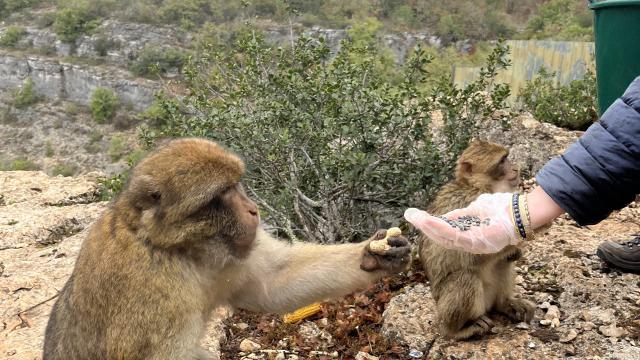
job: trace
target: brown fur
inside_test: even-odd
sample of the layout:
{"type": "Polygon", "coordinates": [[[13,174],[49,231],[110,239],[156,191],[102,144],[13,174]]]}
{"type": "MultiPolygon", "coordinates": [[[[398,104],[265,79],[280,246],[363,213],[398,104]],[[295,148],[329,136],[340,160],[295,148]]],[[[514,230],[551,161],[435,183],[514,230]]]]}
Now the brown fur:
{"type": "MultiPolygon", "coordinates": [[[[134,170],[129,184],[92,227],[81,249],[73,272],[54,306],[45,334],[44,359],[203,359],[211,356],[198,345],[212,309],[223,304],[257,311],[283,313],[325,298],[343,295],[367,284],[391,272],[401,271],[410,261],[408,242],[402,238],[393,238],[395,246],[387,256],[378,256],[369,251],[367,243],[326,246],[310,244],[289,244],[272,238],[258,227],[259,220],[255,204],[245,196],[239,182],[245,166],[238,157],[214,143],[200,139],[181,139],[172,141],[146,157],[134,170]]],[[[382,230],[375,238],[385,237],[382,230]]]]}
{"type": "MultiPolygon", "coordinates": [[[[490,310],[496,310],[517,321],[530,321],[533,315],[534,307],[529,301],[515,297],[513,293],[515,273],[513,262],[521,257],[521,250],[515,246],[508,246],[496,254],[478,255],[456,250],[446,249],[422,235],[420,239],[420,258],[431,284],[432,293],[437,305],[438,315],[443,335],[457,339],[464,339],[486,333],[493,325],[486,315],[490,310]]],[[[427,210],[434,214],[443,214],[449,211],[467,206],[481,194],[503,191],[514,192],[519,181],[519,173],[507,160],[501,162],[508,154],[508,150],[499,145],[487,142],[475,141],[467,148],[458,160],[455,179],[444,186],[427,210]]]]}

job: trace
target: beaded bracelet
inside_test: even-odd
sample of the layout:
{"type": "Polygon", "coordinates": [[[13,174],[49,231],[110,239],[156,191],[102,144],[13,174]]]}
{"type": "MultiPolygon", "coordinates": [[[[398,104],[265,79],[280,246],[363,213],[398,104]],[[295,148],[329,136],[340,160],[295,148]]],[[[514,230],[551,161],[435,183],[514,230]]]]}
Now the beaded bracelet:
{"type": "Polygon", "coordinates": [[[519,195],[514,193],[512,197],[512,211],[514,222],[519,234],[522,239],[526,239],[527,236],[520,212],[519,199],[519,195]]]}
{"type": "Polygon", "coordinates": [[[529,213],[527,199],[525,195],[513,194],[512,198],[511,217],[514,224],[514,228],[517,235],[519,235],[522,240],[530,240],[534,239],[534,232],[531,226],[530,214],[529,213]]]}

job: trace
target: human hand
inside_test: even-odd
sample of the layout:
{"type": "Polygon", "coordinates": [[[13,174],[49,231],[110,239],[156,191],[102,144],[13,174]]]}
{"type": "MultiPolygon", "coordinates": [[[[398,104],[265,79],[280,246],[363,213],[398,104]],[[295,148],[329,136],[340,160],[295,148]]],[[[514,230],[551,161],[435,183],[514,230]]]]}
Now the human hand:
{"type": "Polygon", "coordinates": [[[411,246],[407,239],[400,234],[392,234],[387,238],[387,230],[378,230],[366,243],[363,253],[362,262],[360,266],[361,269],[369,272],[378,270],[382,270],[392,274],[400,272],[404,270],[409,266],[411,259],[411,246]],[[384,250],[376,249],[371,247],[373,241],[385,239],[388,245],[384,250]]]}
{"type": "Polygon", "coordinates": [[[446,248],[461,250],[474,253],[494,253],[499,251],[507,245],[516,245],[520,239],[515,229],[511,214],[511,201],[513,194],[509,193],[482,194],[466,208],[457,209],[443,215],[449,222],[445,221],[440,217],[433,216],[422,210],[411,208],[405,211],[404,218],[430,238],[446,248]],[[477,217],[480,224],[476,224],[465,226],[464,230],[449,224],[458,219],[459,224],[462,216],[467,216],[477,217]]]}

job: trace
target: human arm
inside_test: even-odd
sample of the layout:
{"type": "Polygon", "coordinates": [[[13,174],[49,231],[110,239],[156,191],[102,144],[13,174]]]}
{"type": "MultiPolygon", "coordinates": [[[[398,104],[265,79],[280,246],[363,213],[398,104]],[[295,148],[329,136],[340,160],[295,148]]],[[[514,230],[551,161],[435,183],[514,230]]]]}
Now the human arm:
{"type": "MultiPolygon", "coordinates": [[[[484,194],[466,208],[454,210],[441,216],[453,221],[461,216],[475,216],[481,219],[488,219],[489,223],[471,227],[464,232],[451,226],[441,218],[433,216],[421,210],[415,209],[408,209],[405,213],[405,218],[417,228],[444,247],[476,253],[493,253],[499,251],[507,245],[516,245],[520,240],[511,213],[512,193],[496,193],[492,194],[484,194]]],[[[563,211],[541,187],[536,187],[533,191],[525,195],[529,207],[531,225],[533,229],[540,228],[565,212],[563,211]]]]}
{"type": "Polygon", "coordinates": [[[247,260],[233,272],[241,271],[242,275],[236,283],[230,303],[234,306],[254,311],[280,313],[285,313],[317,301],[341,296],[362,288],[384,276],[403,271],[410,262],[410,244],[402,237],[394,237],[387,239],[392,248],[382,255],[378,255],[371,252],[368,245],[371,240],[384,238],[385,232],[379,232],[367,241],[353,244],[327,245],[304,243],[289,244],[271,237],[262,231],[257,240],[256,247],[247,260]]]}
{"type": "MultiPolygon", "coordinates": [[[[607,217],[612,211],[623,207],[632,201],[640,191],[640,76],[633,81],[623,96],[606,111],[599,122],[593,124],[563,155],[548,162],[537,175],[538,187],[526,195],[532,228],[538,228],[550,222],[562,213],[567,212],[581,225],[595,223],[607,217]]],[[[491,219],[490,223],[464,232],[454,229],[444,221],[416,209],[408,209],[404,217],[430,237],[444,246],[479,253],[497,252],[505,246],[519,241],[510,212],[511,194],[483,194],[467,208],[455,210],[444,216],[448,218],[456,218],[463,215],[472,215],[491,219]]]]}

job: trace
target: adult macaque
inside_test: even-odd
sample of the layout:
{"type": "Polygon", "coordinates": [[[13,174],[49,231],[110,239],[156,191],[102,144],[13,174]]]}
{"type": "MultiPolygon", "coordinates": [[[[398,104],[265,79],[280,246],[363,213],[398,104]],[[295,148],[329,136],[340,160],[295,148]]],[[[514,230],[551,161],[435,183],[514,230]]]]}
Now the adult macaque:
{"type": "Polygon", "coordinates": [[[198,345],[212,310],[219,305],[229,305],[254,311],[284,313],[316,301],[349,293],[385,275],[401,271],[410,263],[410,248],[406,239],[398,236],[387,239],[391,249],[381,254],[371,252],[368,245],[371,240],[384,238],[386,231],[380,231],[367,242],[340,245],[290,244],[272,238],[260,228],[258,208],[245,194],[240,181],[245,166],[238,157],[212,142],[201,139],[179,139],[170,142],[149,155],[137,165],[127,186],[93,226],[79,253],[74,270],[55,304],[46,330],[44,352],[44,360],[103,359],[205,359],[211,356],[198,345]]]}

